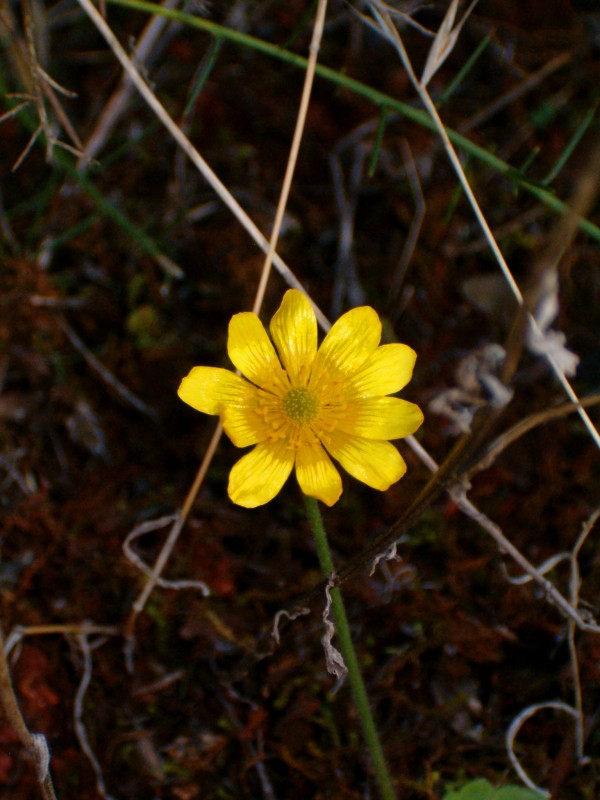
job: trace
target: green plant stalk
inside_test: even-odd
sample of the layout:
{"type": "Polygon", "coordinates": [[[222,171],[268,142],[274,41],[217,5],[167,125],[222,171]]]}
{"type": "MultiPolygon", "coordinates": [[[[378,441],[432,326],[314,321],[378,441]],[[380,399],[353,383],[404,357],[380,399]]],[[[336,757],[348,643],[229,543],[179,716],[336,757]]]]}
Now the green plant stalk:
{"type": "MultiPolygon", "coordinates": [[[[395,800],[395,794],[391,779],[372,714],[358,659],[352,640],[342,596],[339,587],[333,586],[330,591],[333,615],[338,643],[348,671],[348,676],[364,738],[372,759],[375,776],[383,800],[395,800]]],[[[313,532],[318,558],[325,577],[329,578],[334,572],[334,565],[317,499],[305,496],[307,516],[313,532]]]]}
{"type": "Polygon", "coordinates": [[[540,182],[544,186],[549,185],[557,176],[570,158],[592,122],[596,113],[597,106],[594,107],[588,111],[574,133],[556,162],[545,178],[540,182]]]}
{"type": "Polygon", "coordinates": [[[486,35],[480,42],[476,48],[468,58],[444,91],[437,102],[438,109],[445,105],[484,52],[494,39],[491,35],[486,35]]]}
{"type": "MultiPolygon", "coordinates": [[[[200,17],[196,17],[176,9],[171,9],[146,0],[107,0],[112,4],[170,18],[190,27],[202,30],[217,38],[223,38],[303,69],[307,67],[307,59],[283,48],[249,35],[231,29],[200,17]]],[[[503,160],[456,131],[446,127],[447,135],[455,146],[488,166],[535,197],[555,213],[564,214],[569,212],[569,207],[551,191],[529,179],[503,160]]],[[[376,105],[399,113],[406,118],[428,130],[436,133],[435,123],[427,112],[409,105],[329,67],[317,64],[315,71],[317,75],[356,94],[367,98],[376,105]]],[[[581,218],[578,222],[579,228],[595,240],[600,242],[600,227],[589,220],[581,218]]]]}

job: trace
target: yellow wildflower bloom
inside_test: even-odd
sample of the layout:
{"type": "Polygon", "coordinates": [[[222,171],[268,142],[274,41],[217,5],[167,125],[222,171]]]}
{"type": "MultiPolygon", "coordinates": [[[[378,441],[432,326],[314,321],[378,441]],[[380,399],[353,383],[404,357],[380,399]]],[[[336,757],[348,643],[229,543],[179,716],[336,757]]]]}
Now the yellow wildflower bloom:
{"type": "Polygon", "coordinates": [[[424,420],[418,405],[389,395],[402,389],[411,378],[416,356],[411,347],[397,343],[380,346],[381,322],[375,310],[368,306],[351,309],[334,324],[317,350],[317,321],[309,300],[298,290],[288,290],[269,327],[274,345],[256,314],[247,312],[234,315],[229,325],[228,356],[243,377],[223,368],[195,367],[182,382],[177,393],[182,400],[203,413],[220,416],[225,431],[236,447],[257,446],[235,464],[230,474],[228,492],[234,503],[250,508],[265,504],[278,493],[294,468],[302,492],[332,506],[342,493],[341,477],[328,456],[337,460],[352,476],[376,489],[385,490],[404,475],[407,466],[395,447],[388,440],[401,438],[413,433],[424,420]]]}

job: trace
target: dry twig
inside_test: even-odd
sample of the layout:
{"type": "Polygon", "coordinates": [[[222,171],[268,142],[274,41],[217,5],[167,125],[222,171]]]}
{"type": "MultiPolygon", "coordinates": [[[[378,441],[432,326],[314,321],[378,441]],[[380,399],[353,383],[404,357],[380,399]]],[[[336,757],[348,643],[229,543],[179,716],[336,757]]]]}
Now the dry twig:
{"type": "MultiPolygon", "coordinates": [[[[424,83],[417,78],[401,37],[390,16],[387,7],[379,0],[367,0],[367,4],[378,24],[380,33],[389,41],[396,50],[413,85],[436,127],[446,152],[479,224],[483,231],[492,252],[517,302],[526,312],[529,329],[533,338],[538,344],[539,352],[545,356],[562,386],[572,402],[576,404],[580,416],[597,447],[600,448],[600,434],[587,413],[580,403],[578,397],[568,380],[565,370],[557,358],[557,351],[545,335],[548,329],[543,329],[534,314],[528,311],[524,297],[496,241],[471,187],[455,149],[450,140],[434,103],[430,96],[424,83]],[[546,346],[542,347],[542,342],[547,342],[546,346]]],[[[448,44],[454,46],[456,37],[448,44]]]]}
{"type": "Polygon", "coordinates": [[[44,800],[57,800],[50,773],[50,753],[45,736],[41,734],[32,734],[29,730],[22,715],[12,684],[7,656],[2,633],[0,629],[0,703],[9,722],[29,754],[35,766],[41,793],[44,800]]]}

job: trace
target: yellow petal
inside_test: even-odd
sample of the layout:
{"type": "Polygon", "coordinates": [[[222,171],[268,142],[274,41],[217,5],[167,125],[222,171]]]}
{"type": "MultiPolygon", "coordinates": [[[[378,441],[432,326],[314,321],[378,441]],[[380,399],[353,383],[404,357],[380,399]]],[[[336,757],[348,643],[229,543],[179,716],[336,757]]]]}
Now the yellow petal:
{"type": "Polygon", "coordinates": [[[334,431],[325,443],[326,448],[333,457],[338,460],[347,472],[357,479],[372,487],[383,491],[402,477],[406,471],[406,464],[395,447],[390,442],[369,440],[350,436],[340,431],[334,431]]]}
{"type": "Polygon", "coordinates": [[[293,468],[295,452],[286,445],[285,441],[278,441],[258,444],[255,448],[236,463],[232,469],[229,478],[228,493],[230,498],[234,503],[248,508],[252,508],[265,504],[275,497],[283,486],[293,468]]]}
{"type": "Polygon", "coordinates": [[[231,360],[244,376],[258,386],[280,393],[289,385],[274,347],[257,315],[251,312],[243,312],[233,316],[229,324],[228,353],[231,360]]]}
{"type": "Polygon", "coordinates": [[[369,397],[356,400],[350,403],[347,409],[336,417],[338,429],[346,433],[369,439],[383,440],[403,438],[415,432],[423,422],[423,414],[416,404],[394,397],[369,397]]]}
{"type": "Polygon", "coordinates": [[[339,381],[357,372],[374,353],[379,343],[381,335],[381,323],[377,314],[371,307],[366,306],[353,309],[340,317],[334,324],[322,343],[315,360],[310,382],[311,388],[317,389],[330,381],[339,381]]]}
{"type": "Polygon", "coordinates": [[[372,396],[393,394],[403,388],[411,379],[416,357],[415,351],[407,345],[398,343],[393,343],[380,346],[359,371],[349,379],[344,388],[344,394],[347,399],[372,396]]]}
{"type": "Polygon", "coordinates": [[[273,432],[273,425],[266,423],[264,415],[256,413],[259,406],[259,389],[248,383],[250,390],[247,394],[244,403],[236,405],[231,404],[224,407],[221,417],[224,429],[226,433],[236,447],[245,447],[266,440],[273,432]]]}
{"type": "Polygon", "coordinates": [[[342,490],[342,482],[338,472],[320,444],[311,446],[307,445],[299,447],[296,458],[296,475],[300,488],[305,495],[319,499],[327,505],[332,506],[340,497],[342,490]]]}
{"type": "Polygon", "coordinates": [[[247,395],[249,384],[236,374],[226,369],[207,367],[195,367],[182,381],[178,390],[179,397],[185,402],[194,408],[204,413],[213,415],[221,413],[223,406],[243,404],[247,395]]]}
{"type": "Polygon", "coordinates": [[[271,320],[270,330],[283,365],[289,374],[292,384],[296,385],[307,383],[309,371],[317,351],[317,325],[315,313],[307,297],[299,291],[293,289],[286,291],[280,307],[271,320]]]}

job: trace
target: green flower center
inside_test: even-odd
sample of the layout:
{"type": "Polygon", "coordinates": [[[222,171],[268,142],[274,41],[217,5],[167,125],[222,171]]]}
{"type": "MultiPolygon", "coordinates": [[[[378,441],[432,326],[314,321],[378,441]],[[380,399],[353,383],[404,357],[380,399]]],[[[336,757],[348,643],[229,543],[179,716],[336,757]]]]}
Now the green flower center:
{"type": "Polygon", "coordinates": [[[316,395],[311,391],[304,387],[295,387],[290,390],[283,399],[283,410],[287,417],[294,422],[300,424],[307,424],[313,421],[317,414],[319,405],[316,395]]]}

